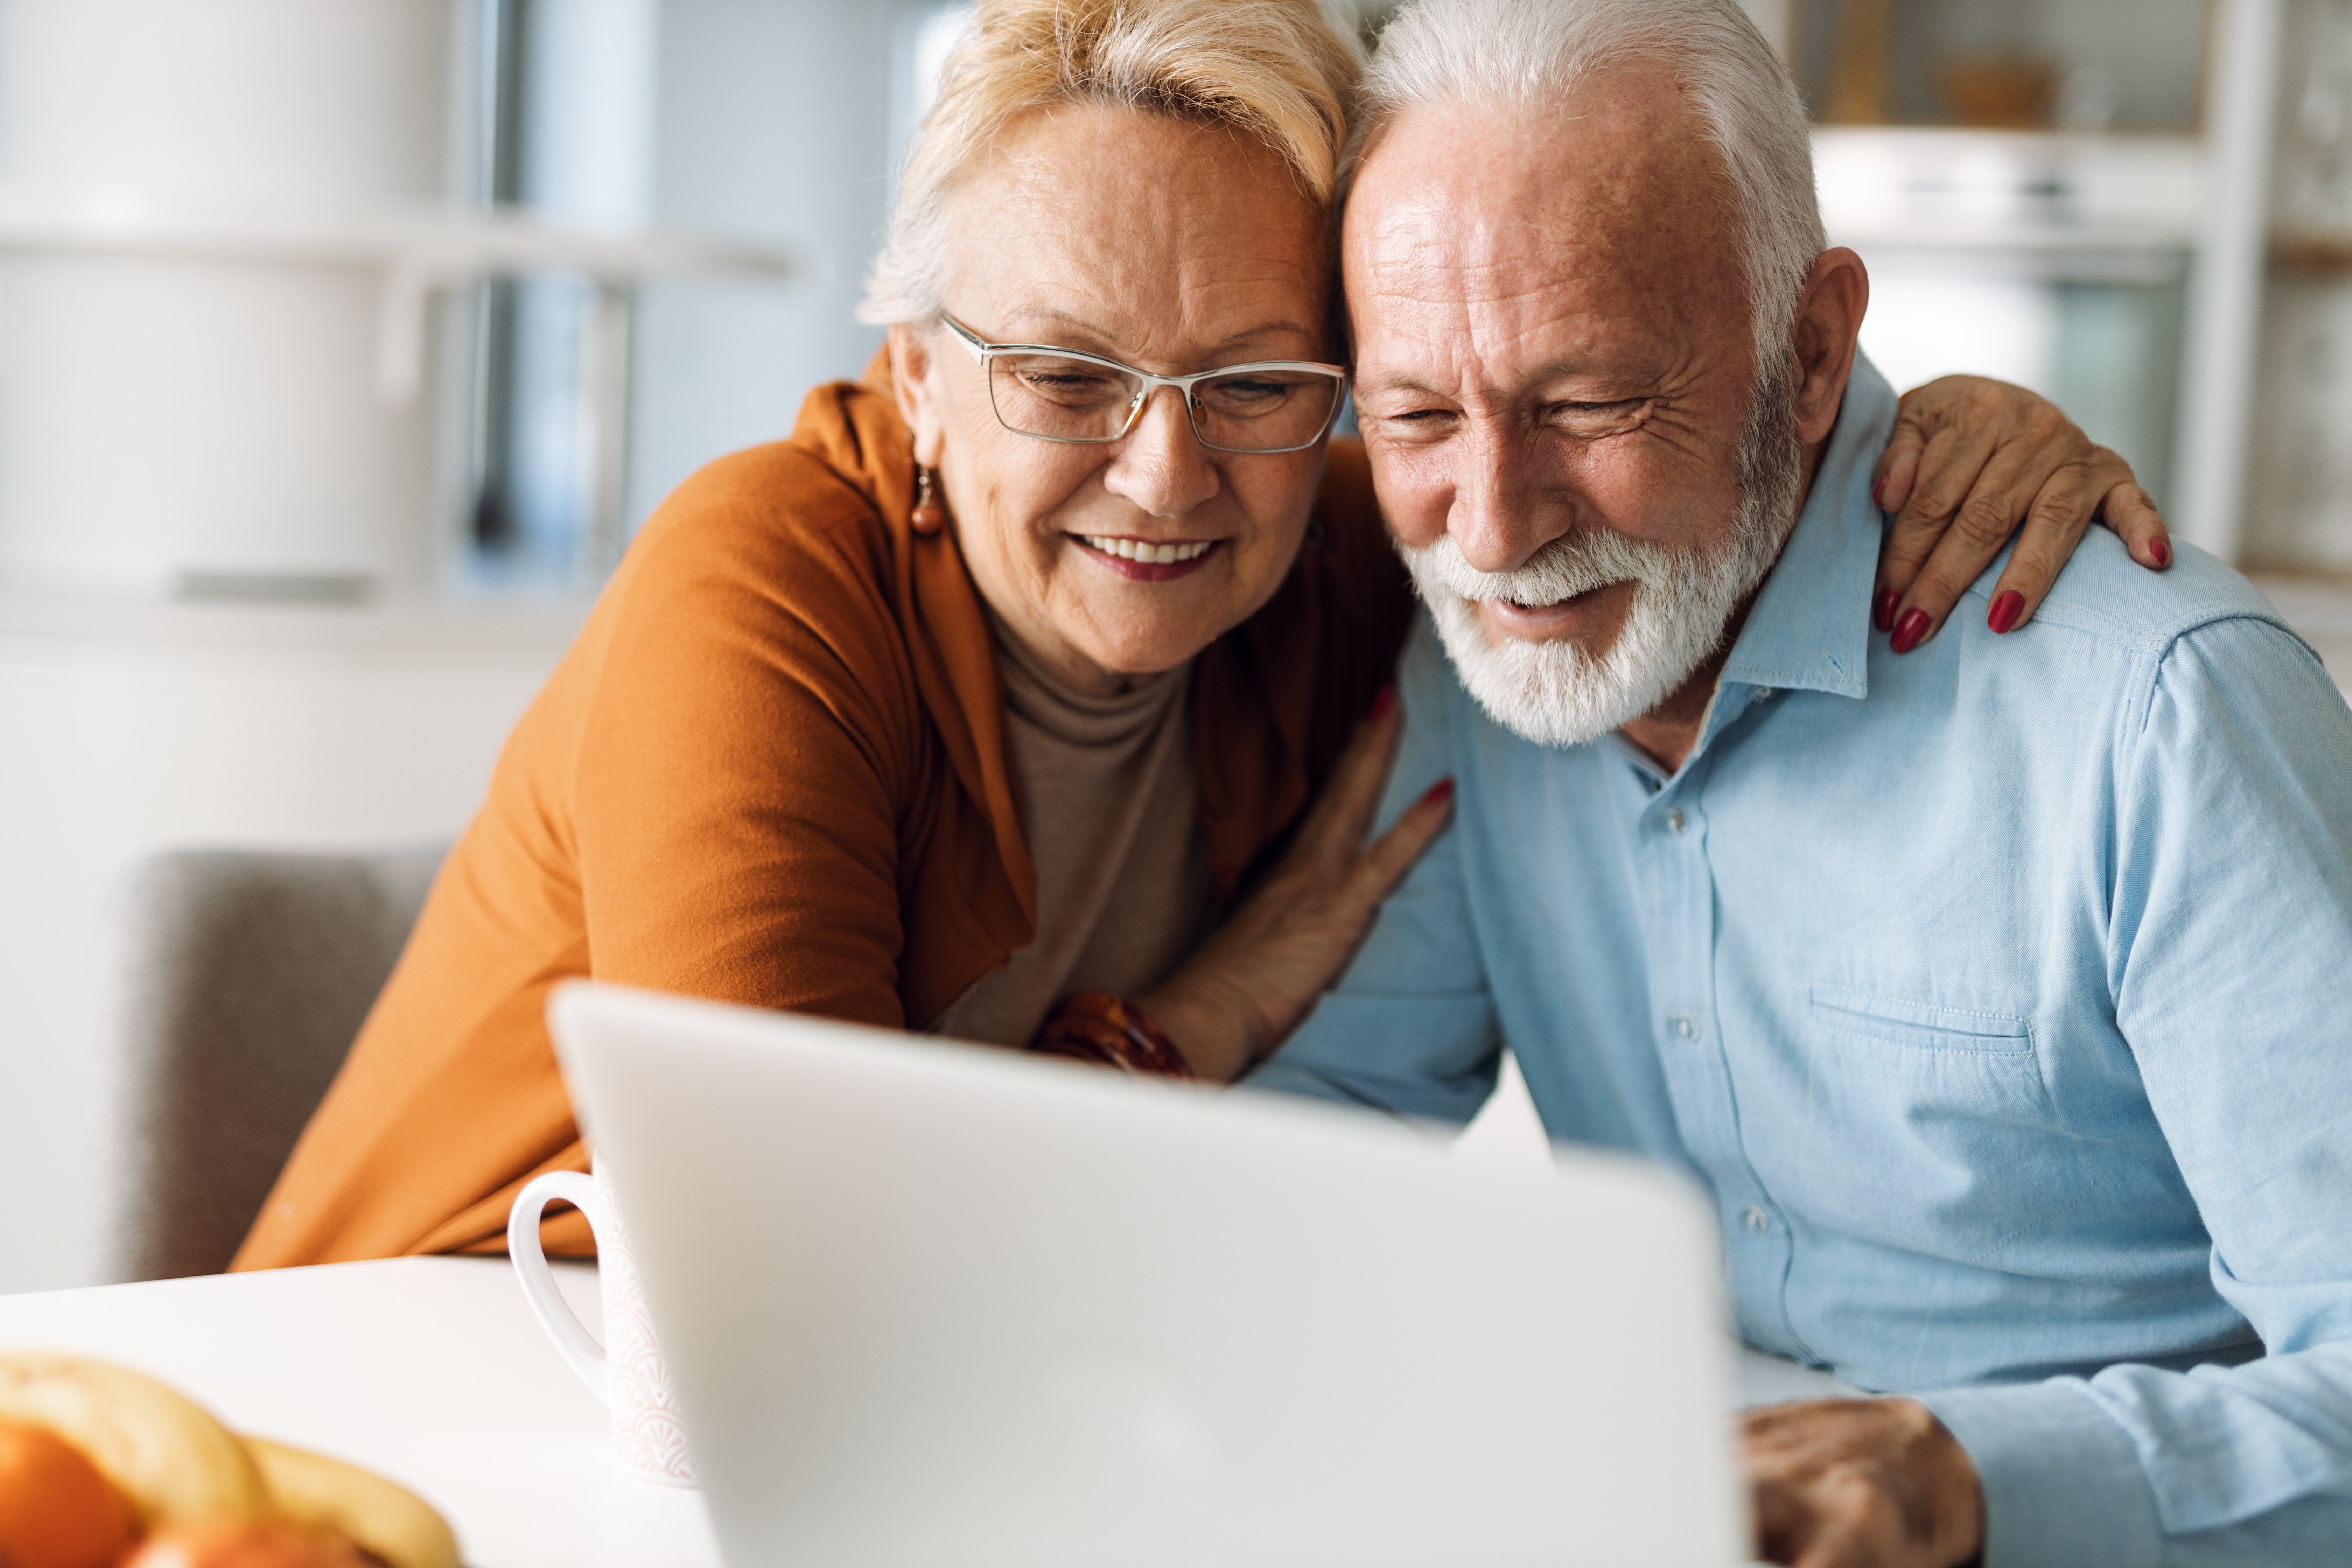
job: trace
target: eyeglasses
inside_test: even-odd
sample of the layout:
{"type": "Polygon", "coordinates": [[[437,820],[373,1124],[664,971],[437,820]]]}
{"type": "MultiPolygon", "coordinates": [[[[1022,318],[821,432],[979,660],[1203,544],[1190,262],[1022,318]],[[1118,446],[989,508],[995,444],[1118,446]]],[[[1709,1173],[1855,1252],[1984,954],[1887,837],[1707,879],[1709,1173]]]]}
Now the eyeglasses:
{"type": "Polygon", "coordinates": [[[1047,345],[989,343],[954,319],[941,314],[943,321],[985,371],[992,409],[1003,426],[1018,434],[1061,443],[1095,444],[1117,441],[1130,431],[1154,388],[1174,387],[1183,399],[1192,432],[1202,446],[1217,451],[1265,454],[1295,451],[1314,446],[1328,432],[1341,405],[1349,374],[1344,367],[1307,362],[1257,362],[1175,377],[1150,374],[1106,358],[1047,345]]]}

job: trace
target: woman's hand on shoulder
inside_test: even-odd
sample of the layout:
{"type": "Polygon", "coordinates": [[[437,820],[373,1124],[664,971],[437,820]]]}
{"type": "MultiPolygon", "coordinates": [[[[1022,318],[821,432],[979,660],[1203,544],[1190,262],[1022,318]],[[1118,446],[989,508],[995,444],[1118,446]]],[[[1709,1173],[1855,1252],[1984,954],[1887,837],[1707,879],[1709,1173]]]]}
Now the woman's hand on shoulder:
{"type": "Polygon", "coordinates": [[[1183,1052],[1196,1079],[1228,1082],[1280,1045],[1346,968],[1388,894],[1451,818],[1452,780],[1440,781],[1380,837],[1366,843],[1402,735],[1402,713],[1392,694],[1385,691],[1351,741],[1323,795],[1309,811],[1288,851],[1177,973],[1137,1003],[1183,1052]]]}
{"type": "Polygon", "coordinates": [[[1892,437],[1874,474],[1874,499],[1894,519],[1883,548],[1874,599],[1874,625],[1892,636],[1895,652],[1907,652],[1934,636],[1966,590],[2015,535],[2018,545],[1991,595],[1988,622],[1995,632],[2011,631],[2030,619],[2095,520],[2119,535],[2136,562],[2159,571],[2171,563],[2171,545],[2165,521],[2126,463],[2113,451],[2095,445],[2053,404],[2026,389],[1987,378],[1957,375],[1942,377],[1904,395],[1892,437]]]}

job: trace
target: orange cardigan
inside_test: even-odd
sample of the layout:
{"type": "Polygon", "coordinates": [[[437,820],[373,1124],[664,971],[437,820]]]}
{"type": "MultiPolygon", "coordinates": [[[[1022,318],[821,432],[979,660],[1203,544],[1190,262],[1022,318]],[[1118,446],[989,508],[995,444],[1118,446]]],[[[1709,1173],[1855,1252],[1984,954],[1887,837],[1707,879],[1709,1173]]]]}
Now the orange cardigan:
{"type": "MultiPolygon", "coordinates": [[[[482,808],[445,864],[405,952],[233,1265],[251,1268],[404,1254],[503,1250],[507,1208],[529,1178],[587,1162],[541,1016],[550,988],[575,975],[896,1027],[921,1027],[1034,936],[1034,876],[1008,761],[991,633],[951,531],[917,537],[908,526],[914,467],[908,435],[882,381],[822,386],[807,398],[792,438],[722,458],[688,480],[648,521],[577,640],[506,744],[482,808]]],[[[1201,655],[1192,692],[1202,823],[1219,889],[1227,895],[1302,812],[1393,664],[1411,615],[1410,588],[1380,526],[1360,447],[1334,441],[1307,545],[1270,604],[1201,655]]],[[[593,1250],[576,1211],[546,1222],[551,1250],[593,1250]]]]}

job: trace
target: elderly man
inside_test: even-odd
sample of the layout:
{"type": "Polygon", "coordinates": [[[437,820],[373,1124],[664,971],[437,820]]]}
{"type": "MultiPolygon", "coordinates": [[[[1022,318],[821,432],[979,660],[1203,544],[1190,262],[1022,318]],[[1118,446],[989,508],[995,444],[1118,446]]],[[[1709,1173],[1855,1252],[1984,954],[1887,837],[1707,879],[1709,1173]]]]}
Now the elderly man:
{"type": "Polygon", "coordinates": [[[2159,578],[2094,537],[2026,628],[1989,573],[1945,634],[1900,659],[1870,633],[1879,530],[1867,466],[1894,414],[1888,387],[1855,350],[1868,288],[1859,258],[1823,245],[1801,107],[1765,45],[1727,0],[1421,0],[1385,36],[1342,242],[1361,416],[1381,498],[1429,608],[1401,678],[1409,717],[1389,813],[1451,775],[1460,816],[1388,905],[1349,973],[1257,1081],[1457,1122],[1487,1096],[1507,1043],[1554,1137],[1650,1152],[1703,1181],[1724,1218],[1728,1289],[1748,1342],[1906,1398],[1800,1405],[1750,1416],[1747,1444],[1764,1551],[1802,1564],[2119,1564],[2352,1561],[2352,718],[2315,658],[2239,577],[2193,551],[2159,578]]]}

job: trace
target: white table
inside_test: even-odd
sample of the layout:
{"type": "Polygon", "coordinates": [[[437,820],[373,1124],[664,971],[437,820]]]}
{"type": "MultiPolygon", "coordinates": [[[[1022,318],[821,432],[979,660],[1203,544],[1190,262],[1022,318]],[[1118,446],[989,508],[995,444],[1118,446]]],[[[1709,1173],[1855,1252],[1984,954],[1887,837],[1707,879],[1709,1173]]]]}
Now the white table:
{"type": "MultiPolygon", "coordinates": [[[[0,1297],[0,1348],[52,1348],[102,1357],[155,1374],[205,1405],[230,1426],[351,1459],[403,1482],[441,1510],[456,1528],[471,1568],[698,1568],[720,1562],[698,1492],[639,1482],[613,1464],[604,1409],[571,1374],[530,1314],[505,1259],[419,1258],[0,1297]]],[[[1827,1375],[1746,1352],[1739,1370],[1744,1404],[1850,1393],[1827,1375]]],[[[558,1265],[564,1289],[592,1329],[599,1324],[593,1265],[558,1265]]]]}
{"type": "MultiPolygon", "coordinates": [[[[205,1405],[229,1426],[347,1458],[403,1482],[438,1508],[456,1528],[471,1568],[714,1568],[720,1562],[698,1492],[636,1481],[614,1465],[604,1408],[570,1373],[532,1318],[504,1258],[416,1258],[0,1297],[0,1347],[58,1349],[108,1358],[159,1376],[205,1405]]],[[[566,1292],[592,1328],[599,1326],[593,1265],[559,1265],[566,1292]]]]}

